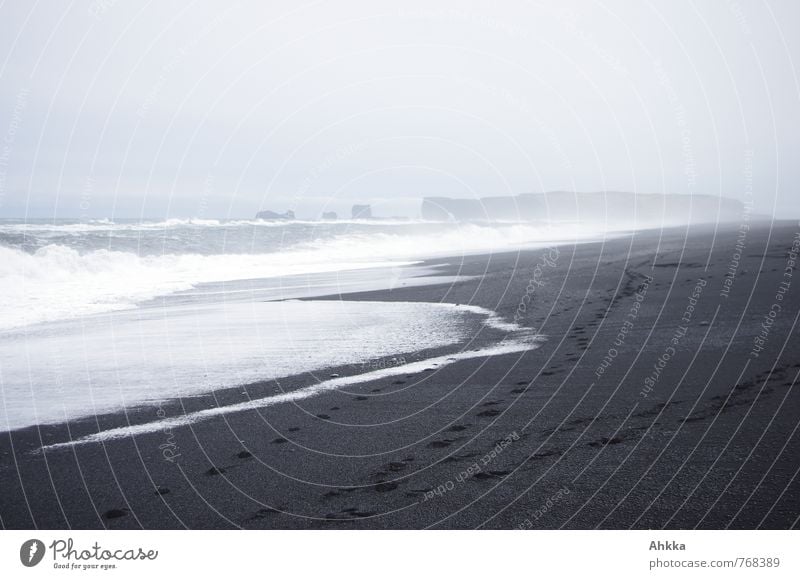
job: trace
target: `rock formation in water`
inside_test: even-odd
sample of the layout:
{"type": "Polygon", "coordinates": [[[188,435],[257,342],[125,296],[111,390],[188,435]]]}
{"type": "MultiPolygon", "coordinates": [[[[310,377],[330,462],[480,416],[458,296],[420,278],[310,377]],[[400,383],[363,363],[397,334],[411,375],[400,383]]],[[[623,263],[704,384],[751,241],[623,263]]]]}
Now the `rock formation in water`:
{"type": "Polygon", "coordinates": [[[268,210],[257,212],[256,219],[269,220],[295,220],[295,215],[292,210],[288,210],[284,213],[278,213],[268,210]]]}

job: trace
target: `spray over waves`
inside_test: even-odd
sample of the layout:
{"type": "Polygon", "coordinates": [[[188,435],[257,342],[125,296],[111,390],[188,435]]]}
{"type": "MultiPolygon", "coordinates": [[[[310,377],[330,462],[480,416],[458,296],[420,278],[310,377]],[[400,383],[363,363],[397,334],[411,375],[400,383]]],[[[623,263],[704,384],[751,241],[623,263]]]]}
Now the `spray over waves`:
{"type": "MultiPolygon", "coordinates": [[[[185,245],[185,250],[159,254],[142,254],[132,251],[83,248],[81,242],[47,243],[33,251],[0,245],[0,291],[5,296],[0,308],[0,330],[130,308],[150,299],[192,289],[199,284],[373,268],[398,267],[428,258],[499,252],[570,242],[602,238],[602,233],[561,225],[557,229],[527,224],[446,224],[420,229],[412,225],[402,228],[395,225],[383,228],[371,227],[369,231],[340,224],[321,232],[317,222],[313,226],[293,225],[308,228],[290,244],[282,235],[264,242],[263,250],[244,234],[250,243],[226,244],[224,253],[200,253],[205,233],[218,227],[213,219],[203,223],[193,222],[190,226],[199,230],[185,245]]],[[[117,227],[112,224],[101,223],[87,227],[117,227]]],[[[146,238],[158,241],[158,231],[146,238]]],[[[185,230],[187,224],[174,225],[185,230]]]]}

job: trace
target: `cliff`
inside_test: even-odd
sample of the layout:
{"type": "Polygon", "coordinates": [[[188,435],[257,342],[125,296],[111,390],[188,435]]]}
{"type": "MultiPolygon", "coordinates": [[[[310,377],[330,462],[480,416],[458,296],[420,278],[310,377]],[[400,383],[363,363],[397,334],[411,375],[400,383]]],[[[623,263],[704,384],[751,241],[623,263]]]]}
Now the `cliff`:
{"type": "Polygon", "coordinates": [[[422,218],[430,220],[482,221],[531,221],[556,222],[563,221],[618,225],[622,227],[637,226],[679,225],[683,224],[741,220],[744,208],[740,201],[711,195],[676,195],[638,194],[622,192],[609,192],[587,193],[558,191],[538,194],[524,194],[513,196],[466,199],[439,197],[425,197],[422,204],[422,218]]]}

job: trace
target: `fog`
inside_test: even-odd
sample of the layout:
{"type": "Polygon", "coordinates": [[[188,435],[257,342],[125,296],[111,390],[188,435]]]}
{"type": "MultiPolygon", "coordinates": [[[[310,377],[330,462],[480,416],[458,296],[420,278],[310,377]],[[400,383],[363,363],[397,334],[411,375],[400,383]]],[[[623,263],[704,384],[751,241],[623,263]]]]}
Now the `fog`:
{"type": "Polygon", "coordinates": [[[0,8],[0,217],[251,217],[258,209],[294,210],[299,217],[315,217],[325,209],[347,214],[352,203],[369,202],[378,215],[419,215],[421,196],[488,197],[557,190],[721,195],[752,203],[756,212],[799,217],[800,95],[795,59],[800,55],[800,40],[788,27],[800,20],[800,6],[795,2],[510,2],[494,5],[470,2],[390,2],[141,3],[99,0],[73,3],[4,3],[0,8]]]}

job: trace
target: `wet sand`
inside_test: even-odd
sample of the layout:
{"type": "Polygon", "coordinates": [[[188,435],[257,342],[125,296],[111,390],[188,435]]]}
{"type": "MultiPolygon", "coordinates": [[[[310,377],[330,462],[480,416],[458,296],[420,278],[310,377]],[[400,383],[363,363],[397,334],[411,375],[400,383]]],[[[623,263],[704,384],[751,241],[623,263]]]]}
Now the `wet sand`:
{"type": "MultiPolygon", "coordinates": [[[[340,296],[347,300],[448,302],[481,306],[538,331],[545,341],[526,352],[471,359],[346,387],[295,402],[218,416],[192,425],[115,440],[40,450],[94,432],[263,397],[307,386],[334,375],[347,376],[399,363],[389,360],[234,388],[96,419],[0,434],[0,522],[4,528],[578,528],[796,528],[800,514],[800,395],[796,384],[800,367],[800,276],[788,261],[799,230],[797,223],[753,224],[745,234],[736,226],[641,232],[629,238],[543,250],[439,260],[441,275],[478,276],[467,281],[340,296]]],[[[466,348],[479,349],[497,337],[479,333],[466,348]]],[[[447,353],[433,351],[403,358],[400,364],[447,353]]]]}

